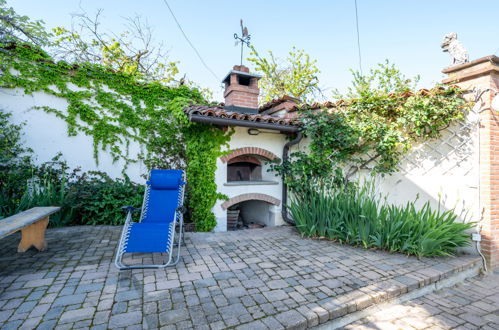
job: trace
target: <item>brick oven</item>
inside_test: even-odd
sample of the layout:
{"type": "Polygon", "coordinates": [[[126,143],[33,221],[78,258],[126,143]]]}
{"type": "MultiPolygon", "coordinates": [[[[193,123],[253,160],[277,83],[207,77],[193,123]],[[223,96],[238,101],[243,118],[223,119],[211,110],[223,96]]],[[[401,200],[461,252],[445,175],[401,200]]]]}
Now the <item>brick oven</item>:
{"type": "Polygon", "coordinates": [[[236,66],[223,78],[225,103],[215,106],[192,106],[185,109],[191,121],[207,123],[221,127],[233,127],[235,131],[230,140],[228,153],[217,161],[216,180],[219,192],[227,196],[228,200],[221,200],[215,206],[213,211],[217,218],[216,231],[220,231],[281,225],[285,224],[282,201],[284,189],[281,178],[271,171],[271,163],[280,162],[284,146],[298,134],[298,122],[295,117],[296,100],[288,97],[281,98],[259,107],[258,102],[259,91],[258,84],[260,76],[252,73],[244,66],[236,66]]]}

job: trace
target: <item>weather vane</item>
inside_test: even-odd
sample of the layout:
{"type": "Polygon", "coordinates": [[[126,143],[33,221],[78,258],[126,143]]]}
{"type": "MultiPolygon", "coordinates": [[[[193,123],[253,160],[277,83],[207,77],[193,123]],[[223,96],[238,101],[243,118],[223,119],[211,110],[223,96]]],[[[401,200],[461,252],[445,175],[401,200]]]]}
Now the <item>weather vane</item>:
{"type": "Polygon", "coordinates": [[[241,37],[236,33],[234,33],[234,39],[236,39],[236,47],[240,42],[241,44],[241,66],[243,62],[243,48],[245,44],[248,47],[250,47],[250,40],[251,36],[249,35],[247,27],[243,26],[243,21],[242,19],[240,20],[241,30],[242,36],[241,37]]]}

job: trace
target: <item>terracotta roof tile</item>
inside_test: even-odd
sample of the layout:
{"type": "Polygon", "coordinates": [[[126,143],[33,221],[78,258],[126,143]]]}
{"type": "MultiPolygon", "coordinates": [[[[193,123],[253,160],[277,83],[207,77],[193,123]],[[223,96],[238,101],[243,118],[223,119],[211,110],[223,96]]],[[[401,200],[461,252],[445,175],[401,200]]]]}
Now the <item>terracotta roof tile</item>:
{"type": "Polygon", "coordinates": [[[299,102],[299,100],[290,96],[286,95],[283,96],[272,100],[266,103],[259,107],[259,111],[261,112],[272,108],[275,107],[280,104],[285,102],[290,101],[298,104],[299,102]]]}
{"type": "Polygon", "coordinates": [[[260,114],[240,113],[238,112],[228,111],[221,106],[190,106],[185,109],[186,114],[191,115],[200,115],[210,117],[214,117],[248,121],[276,124],[294,126],[299,126],[299,121],[295,118],[283,118],[275,116],[266,115],[260,114]]]}
{"type": "MultiPolygon", "coordinates": [[[[276,107],[285,102],[292,101],[296,102],[297,100],[288,96],[284,96],[267,103],[259,108],[260,114],[240,113],[226,110],[223,103],[212,106],[191,106],[186,108],[185,111],[188,115],[200,115],[210,117],[226,118],[230,119],[248,121],[276,124],[294,126],[300,126],[299,118],[300,114],[298,110],[302,109],[311,110],[326,109],[331,110],[347,106],[353,101],[339,100],[335,102],[328,101],[323,103],[315,102],[312,104],[297,105],[290,110],[288,108],[283,118],[272,114],[272,108],[276,107]]],[[[407,98],[414,95],[421,95],[425,96],[435,92],[446,90],[442,86],[430,89],[421,89],[415,92],[406,92],[399,94],[390,94],[391,97],[402,97],[407,98]]]]}

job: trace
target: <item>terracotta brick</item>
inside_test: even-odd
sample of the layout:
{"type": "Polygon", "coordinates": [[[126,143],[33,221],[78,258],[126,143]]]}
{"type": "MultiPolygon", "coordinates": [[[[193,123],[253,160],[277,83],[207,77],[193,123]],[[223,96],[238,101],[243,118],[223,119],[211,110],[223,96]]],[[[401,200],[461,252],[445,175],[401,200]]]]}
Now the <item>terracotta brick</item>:
{"type": "Polygon", "coordinates": [[[234,158],[244,155],[258,155],[270,161],[279,161],[279,157],[271,152],[267,150],[261,148],[255,147],[245,147],[233,150],[230,154],[221,157],[222,163],[226,163],[234,158]]]}
{"type": "Polygon", "coordinates": [[[251,200],[258,200],[262,201],[267,202],[274,205],[280,205],[280,200],[276,198],[266,194],[256,193],[248,193],[246,194],[242,194],[234,197],[226,201],[221,205],[222,209],[226,210],[228,208],[238,203],[251,200]]]}

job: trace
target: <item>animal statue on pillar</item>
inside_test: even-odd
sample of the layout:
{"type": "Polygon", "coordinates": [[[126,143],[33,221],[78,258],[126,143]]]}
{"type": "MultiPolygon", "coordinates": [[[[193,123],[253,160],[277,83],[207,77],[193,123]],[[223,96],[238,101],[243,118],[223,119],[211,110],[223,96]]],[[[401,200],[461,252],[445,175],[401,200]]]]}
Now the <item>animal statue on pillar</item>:
{"type": "Polygon", "coordinates": [[[457,33],[453,32],[445,35],[443,41],[441,45],[443,52],[449,52],[454,65],[462,64],[468,62],[469,62],[469,55],[467,51],[459,40],[457,40],[457,33]]]}

